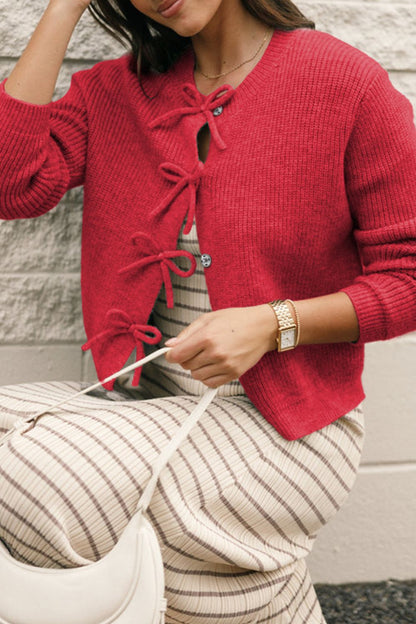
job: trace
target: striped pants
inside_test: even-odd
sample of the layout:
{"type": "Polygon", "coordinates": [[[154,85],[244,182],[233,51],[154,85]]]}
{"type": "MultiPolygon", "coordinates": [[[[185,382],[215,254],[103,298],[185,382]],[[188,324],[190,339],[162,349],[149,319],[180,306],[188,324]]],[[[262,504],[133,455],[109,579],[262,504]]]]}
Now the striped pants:
{"type": "MultiPolygon", "coordinates": [[[[159,539],[164,561],[168,602],[167,623],[288,624],[325,624],[305,562],[319,530],[343,504],[355,480],[363,442],[363,415],[359,407],[321,430],[294,441],[285,441],[244,396],[217,397],[163,472],[149,510],[159,539]]],[[[190,412],[199,398],[194,396],[172,396],[147,400],[129,400],[112,392],[111,400],[102,396],[82,396],[41,419],[34,429],[22,436],[16,434],[0,447],[0,537],[18,560],[45,567],[72,567],[94,562],[112,549],[133,512],[157,455],[190,412]]],[[[76,381],[11,385],[0,388],[0,435],[9,430],[15,420],[54,403],[80,388],[76,381]]]]}

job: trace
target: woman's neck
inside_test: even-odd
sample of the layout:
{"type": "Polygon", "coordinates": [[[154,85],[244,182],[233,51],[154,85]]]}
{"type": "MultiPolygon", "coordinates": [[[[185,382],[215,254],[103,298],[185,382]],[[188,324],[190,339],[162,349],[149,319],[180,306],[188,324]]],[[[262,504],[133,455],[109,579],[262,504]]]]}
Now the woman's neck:
{"type": "Polygon", "coordinates": [[[267,46],[271,29],[249,13],[238,0],[232,0],[222,3],[214,17],[206,27],[192,38],[192,43],[196,60],[196,66],[195,79],[200,92],[209,92],[226,82],[235,88],[255,66],[267,46]],[[226,73],[227,74],[216,79],[207,78],[201,72],[210,76],[226,73]],[[264,39],[267,32],[267,38],[259,53],[255,54],[264,39]],[[246,63],[253,55],[255,56],[250,62],[246,63]]]}

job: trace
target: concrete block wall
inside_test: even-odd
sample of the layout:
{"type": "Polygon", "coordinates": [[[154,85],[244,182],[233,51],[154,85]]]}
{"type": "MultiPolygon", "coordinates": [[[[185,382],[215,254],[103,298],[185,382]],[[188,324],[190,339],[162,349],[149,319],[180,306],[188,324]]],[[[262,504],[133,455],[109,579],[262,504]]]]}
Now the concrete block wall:
{"type": "MultiPolygon", "coordinates": [[[[309,562],[315,582],[345,582],[416,578],[416,334],[409,334],[392,341],[368,345],[364,379],[366,393],[367,439],[362,464],[354,490],[345,506],[319,536],[309,562]]],[[[81,352],[80,347],[85,339],[82,323],[79,280],[82,191],[76,188],[65,196],[58,207],[39,219],[0,223],[0,385],[30,381],[96,379],[90,355],[81,352]]],[[[412,102],[416,111],[416,6],[413,0],[368,0],[361,2],[354,0],[301,0],[297,5],[316,22],[318,29],[329,32],[373,56],[389,71],[392,81],[412,102]]],[[[56,97],[65,93],[73,72],[92,65],[98,60],[119,56],[125,50],[96,26],[89,15],[85,13],[72,40],[60,75],[56,97]]],[[[0,79],[8,75],[46,5],[46,1],[17,2],[11,10],[8,0],[0,0],[0,79]]]]}

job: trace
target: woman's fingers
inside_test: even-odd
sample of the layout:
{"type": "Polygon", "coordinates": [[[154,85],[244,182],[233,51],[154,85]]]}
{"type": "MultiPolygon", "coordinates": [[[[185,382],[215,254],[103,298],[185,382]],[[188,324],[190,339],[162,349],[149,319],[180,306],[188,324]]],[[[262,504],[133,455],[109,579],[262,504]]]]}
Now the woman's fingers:
{"type": "Polygon", "coordinates": [[[215,364],[215,360],[207,355],[206,351],[202,350],[193,357],[180,363],[182,367],[186,370],[195,371],[201,368],[211,365],[215,364]]]}
{"type": "Polygon", "coordinates": [[[275,345],[270,348],[271,338],[275,332],[275,319],[270,308],[266,303],[262,305],[243,308],[230,308],[204,314],[189,325],[174,339],[169,340],[164,344],[172,348],[165,356],[169,362],[178,363],[184,368],[190,371],[193,377],[213,387],[238,378],[258,362],[261,357],[275,345]]]}
{"type": "Polygon", "coordinates": [[[177,336],[170,339],[166,341],[166,346],[170,346],[171,343],[176,344],[185,340],[190,337],[203,326],[203,316],[199,317],[182,330],[177,336]]]}
{"type": "MultiPolygon", "coordinates": [[[[184,364],[189,363],[191,364],[185,367],[191,370],[192,364],[192,360],[204,352],[203,347],[197,340],[189,340],[185,343],[171,344],[166,344],[166,346],[171,346],[171,350],[165,354],[166,360],[172,363],[178,363],[185,368],[184,364]]],[[[199,360],[200,365],[208,363],[207,361],[199,360]]]]}
{"type": "Polygon", "coordinates": [[[224,376],[219,375],[221,376],[215,376],[203,381],[204,385],[205,385],[210,388],[217,388],[227,383],[231,380],[224,376]]]}
{"type": "Polygon", "coordinates": [[[206,350],[207,345],[205,340],[204,329],[207,323],[204,314],[183,330],[176,337],[166,341],[165,345],[172,348],[165,356],[168,361],[183,364],[191,360],[200,353],[206,350]]]}
{"type": "Polygon", "coordinates": [[[180,361],[181,354],[187,352],[190,348],[193,352],[193,345],[187,345],[183,347],[173,350],[165,355],[166,359],[173,362],[179,362],[183,369],[190,371],[191,375],[195,380],[200,381],[209,387],[215,388],[238,377],[235,372],[226,368],[222,359],[216,360],[208,355],[206,350],[198,351],[196,355],[187,360],[180,361]]]}
{"type": "Polygon", "coordinates": [[[200,381],[209,387],[214,388],[218,387],[236,378],[231,377],[225,373],[221,372],[216,366],[206,366],[191,372],[192,377],[196,380],[200,381]]]}

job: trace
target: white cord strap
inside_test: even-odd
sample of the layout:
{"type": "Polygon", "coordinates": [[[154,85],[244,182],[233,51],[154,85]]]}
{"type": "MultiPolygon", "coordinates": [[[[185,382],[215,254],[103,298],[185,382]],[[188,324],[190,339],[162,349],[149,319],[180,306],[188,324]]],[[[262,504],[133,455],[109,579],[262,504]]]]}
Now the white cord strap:
{"type": "MultiPolygon", "coordinates": [[[[218,389],[208,389],[202,396],[198,403],[179,429],[158,457],[152,468],[152,475],[140,498],[137,509],[143,512],[147,510],[157,484],[158,479],[162,470],[168,463],[170,458],[188,435],[193,426],[197,423],[199,419],[217,394],[218,389]]],[[[159,357],[171,349],[167,347],[164,347],[154,352],[131,365],[124,368],[103,380],[97,382],[83,390],[82,390],[35,414],[24,419],[19,419],[11,430],[0,439],[0,446],[17,431],[22,434],[33,428],[42,416],[82,395],[87,393],[110,381],[143,365],[150,361],[159,357]]]]}
{"type": "Polygon", "coordinates": [[[2,444],[16,431],[22,434],[32,429],[40,418],[58,407],[69,402],[78,397],[87,393],[116,378],[125,373],[131,372],[135,369],[160,356],[171,349],[168,347],[164,347],[156,351],[136,362],[120,370],[116,373],[76,393],[67,397],[55,404],[47,407],[35,414],[26,418],[21,418],[16,421],[12,429],[0,439],[0,445],[2,444]]]}
{"type": "Polygon", "coordinates": [[[169,461],[171,457],[188,435],[193,426],[197,423],[200,418],[217,394],[218,388],[214,389],[209,389],[203,394],[198,403],[179,429],[161,453],[152,467],[152,476],[142,494],[137,507],[137,511],[145,512],[149,505],[158,481],[161,472],[169,461]]]}

